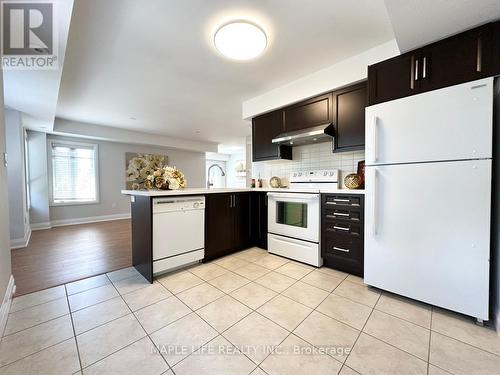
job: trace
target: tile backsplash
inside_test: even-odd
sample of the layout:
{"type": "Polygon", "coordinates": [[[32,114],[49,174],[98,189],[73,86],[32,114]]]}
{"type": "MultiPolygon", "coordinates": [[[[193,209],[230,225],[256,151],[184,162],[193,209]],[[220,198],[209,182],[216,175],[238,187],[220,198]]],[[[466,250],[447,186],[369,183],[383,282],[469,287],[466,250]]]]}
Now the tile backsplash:
{"type": "Polygon", "coordinates": [[[259,177],[263,179],[264,188],[268,185],[269,179],[273,176],[277,176],[281,178],[284,184],[288,184],[288,179],[291,172],[298,171],[324,169],[338,169],[340,172],[340,182],[348,173],[355,173],[357,170],[357,163],[365,158],[365,154],[363,150],[350,152],[332,153],[330,141],[311,145],[297,146],[292,149],[293,155],[293,160],[281,160],[257,162],[252,163],[252,178],[258,179],[259,177]]]}

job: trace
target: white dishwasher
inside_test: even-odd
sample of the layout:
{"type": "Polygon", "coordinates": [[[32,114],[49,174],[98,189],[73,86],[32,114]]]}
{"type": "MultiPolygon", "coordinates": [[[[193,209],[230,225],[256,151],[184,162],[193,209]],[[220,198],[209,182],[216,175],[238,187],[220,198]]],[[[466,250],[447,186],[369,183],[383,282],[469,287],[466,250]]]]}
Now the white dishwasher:
{"type": "Polygon", "coordinates": [[[184,266],[198,261],[204,258],[205,196],[186,196],[169,197],[153,198],[153,273],[157,274],[184,266]]]}

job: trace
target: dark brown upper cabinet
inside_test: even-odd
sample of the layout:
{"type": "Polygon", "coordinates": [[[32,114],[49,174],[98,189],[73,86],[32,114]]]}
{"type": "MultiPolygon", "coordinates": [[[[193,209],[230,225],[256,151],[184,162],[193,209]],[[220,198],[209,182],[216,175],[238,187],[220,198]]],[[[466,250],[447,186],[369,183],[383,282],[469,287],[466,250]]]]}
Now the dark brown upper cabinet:
{"type": "Polygon", "coordinates": [[[260,161],[278,159],[292,159],[292,152],[290,146],[280,146],[272,143],[272,139],[284,132],[283,123],[283,110],[278,110],[253,118],[252,123],[252,157],[253,161],[260,161]]]}
{"type": "Polygon", "coordinates": [[[419,83],[415,78],[415,66],[419,56],[418,52],[411,52],[390,59],[377,64],[372,65],[368,67],[368,78],[369,104],[375,104],[415,94],[419,91],[419,83]]]}
{"type": "Polygon", "coordinates": [[[285,108],[283,111],[284,131],[286,132],[290,132],[316,126],[332,122],[332,94],[328,93],[293,105],[285,108]]]}
{"type": "Polygon", "coordinates": [[[375,104],[420,93],[499,74],[500,70],[500,22],[484,25],[450,37],[368,67],[369,105],[375,104]]]}
{"type": "Polygon", "coordinates": [[[367,87],[367,82],[362,83],[350,86],[338,91],[333,92],[333,109],[335,133],[334,142],[334,152],[338,152],[363,149],[365,144],[365,108],[368,102],[367,87]]]}

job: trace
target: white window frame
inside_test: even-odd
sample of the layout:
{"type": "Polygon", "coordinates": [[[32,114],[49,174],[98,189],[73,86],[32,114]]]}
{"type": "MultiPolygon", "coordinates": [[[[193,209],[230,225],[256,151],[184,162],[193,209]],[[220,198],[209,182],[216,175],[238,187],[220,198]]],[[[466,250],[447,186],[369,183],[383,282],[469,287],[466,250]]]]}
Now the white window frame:
{"type": "Polygon", "coordinates": [[[99,204],[100,202],[99,181],[99,165],[98,148],[98,144],[78,142],[54,139],[48,139],[47,145],[48,161],[49,195],[49,206],[69,206],[78,205],[99,204]],[[96,199],[94,200],[73,202],[69,201],[65,202],[55,202],[53,196],[53,175],[52,150],[53,144],[57,144],[73,146],[80,146],[94,149],[95,182],[96,199]]]}

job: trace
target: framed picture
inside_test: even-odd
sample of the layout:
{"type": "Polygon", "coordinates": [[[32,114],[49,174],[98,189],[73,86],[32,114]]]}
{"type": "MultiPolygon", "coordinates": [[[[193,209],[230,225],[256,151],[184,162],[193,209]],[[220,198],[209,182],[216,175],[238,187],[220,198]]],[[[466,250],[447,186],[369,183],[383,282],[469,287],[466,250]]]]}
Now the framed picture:
{"type": "Polygon", "coordinates": [[[361,180],[361,187],[364,188],[365,178],[365,160],[361,160],[363,161],[359,161],[357,167],[357,174],[360,176],[361,180]]]}
{"type": "Polygon", "coordinates": [[[144,183],[148,175],[152,174],[155,169],[168,165],[168,158],[166,155],[158,154],[150,154],[127,152],[125,156],[126,162],[126,189],[131,190],[138,190],[145,189],[144,183]]]}

